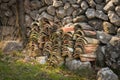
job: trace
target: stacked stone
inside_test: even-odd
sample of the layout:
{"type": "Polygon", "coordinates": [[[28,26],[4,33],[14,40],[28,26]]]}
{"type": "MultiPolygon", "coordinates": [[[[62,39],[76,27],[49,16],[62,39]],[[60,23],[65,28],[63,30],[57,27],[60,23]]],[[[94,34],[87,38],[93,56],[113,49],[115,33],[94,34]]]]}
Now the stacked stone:
{"type": "Polygon", "coordinates": [[[96,30],[100,30],[98,31],[104,30],[106,33],[111,34],[115,34],[115,36],[118,28],[119,28],[120,24],[119,25],[120,17],[119,19],[120,14],[119,7],[119,0],[114,0],[116,1],[110,0],[105,1],[101,0],[58,0],[60,1],[56,0],[26,0],[25,3],[25,7],[26,15],[25,13],[26,26],[29,27],[31,22],[35,21],[36,20],[41,19],[42,17],[46,18],[51,21],[56,23],[60,25],[58,26],[64,26],[69,23],[80,23],[80,26],[87,27],[85,26],[89,26],[95,29],[96,30]],[[84,24],[81,24],[82,23],[84,24]]]}
{"type": "MultiPolygon", "coordinates": [[[[47,18],[48,19],[53,22],[55,22],[61,26],[63,26],[69,23],[84,22],[86,25],[86,23],[90,26],[94,28],[96,30],[103,30],[104,28],[104,31],[110,34],[115,34],[115,36],[118,28],[119,28],[120,24],[120,17],[119,19],[120,13],[120,6],[119,0],[114,0],[116,1],[110,0],[105,0],[107,1],[101,0],[26,0],[24,1],[25,13],[25,17],[26,27],[29,27],[33,21],[37,20],[43,17],[47,18]]],[[[0,0],[0,6],[1,4],[0,11],[0,21],[2,24],[3,25],[8,25],[15,26],[16,12],[16,5],[15,0],[0,0]]],[[[29,28],[28,29],[29,31],[29,28]]]]}
{"type": "Polygon", "coordinates": [[[16,5],[16,0],[0,0],[0,30],[1,28],[0,32],[1,30],[0,35],[0,40],[11,40],[12,38],[12,40],[17,38],[18,36],[15,38],[15,37],[17,33],[14,31],[17,31],[16,27],[14,27],[18,24],[16,24],[17,22],[16,21],[17,17],[16,19],[16,12],[17,14],[16,10],[17,12],[16,5]]]}
{"type": "MultiPolygon", "coordinates": [[[[95,53],[96,47],[99,45],[97,44],[103,44],[107,45],[107,43],[112,43],[110,42],[113,36],[119,37],[120,29],[119,31],[120,21],[120,12],[119,7],[120,5],[119,0],[25,0],[24,4],[25,6],[25,15],[26,27],[29,29],[31,29],[31,23],[35,21],[39,22],[41,19],[46,18],[48,23],[48,25],[44,25],[44,26],[45,27],[41,28],[43,32],[45,32],[44,36],[49,37],[45,39],[47,40],[39,40],[39,43],[42,44],[42,48],[41,46],[40,49],[44,49],[46,44],[48,43],[52,48],[50,50],[51,53],[53,50],[53,53],[57,52],[58,53],[65,57],[67,56],[72,57],[77,54],[77,49],[79,54],[80,52],[78,51],[81,51],[77,45],[79,44],[80,47],[79,41],[81,41],[81,38],[76,39],[74,41],[74,34],[77,34],[81,37],[81,33],[76,33],[78,32],[80,31],[84,33],[84,35],[82,34],[83,39],[87,40],[87,44],[84,44],[84,46],[81,46],[83,51],[83,52],[87,53],[84,51],[89,49],[87,48],[93,46],[95,50],[93,50],[95,53]],[[64,32],[64,31],[58,34],[57,31],[58,29],[76,25],[76,24],[80,26],[82,29],[82,30],[77,28],[75,32],[75,33],[71,32],[72,31],[64,32]],[[54,35],[53,34],[60,38],[55,38],[53,41],[53,38],[49,38],[54,35]],[[56,46],[53,48],[54,44],[56,46]],[[50,25],[49,26],[49,27],[46,26],[50,25]],[[59,45],[59,46],[57,45],[58,43],[59,45]],[[50,30],[52,31],[47,31],[50,30]],[[51,42],[52,40],[52,44],[51,42]],[[58,48],[58,52],[57,50],[58,48]]],[[[43,51],[47,52],[49,51],[43,50],[41,51],[43,51]]]]}

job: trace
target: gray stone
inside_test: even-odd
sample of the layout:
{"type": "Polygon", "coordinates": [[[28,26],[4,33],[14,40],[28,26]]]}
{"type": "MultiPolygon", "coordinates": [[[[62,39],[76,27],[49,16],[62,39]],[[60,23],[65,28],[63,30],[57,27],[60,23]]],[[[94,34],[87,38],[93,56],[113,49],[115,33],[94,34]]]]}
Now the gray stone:
{"type": "Polygon", "coordinates": [[[91,67],[91,66],[90,62],[82,62],[79,60],[78,60],[67,58],[66,61],[65,65],[69,68],[67,69],[73,70],[77,70],[86,69],[90,69],[91,67]]]}
{"type": "Polygon", "coordinates": [[[104,2],[103,4],[97,4],[96,6],[96,10],[103,10],[104,6],[104,2]]]}
{"type": "Polygon", "coordinates": [[[8,10],[8,4],[7,3],[4,3],[0,4],[1,11],[2,10],[8,10]]]}
{"type": "Polygon", "coordinates": [[[15,16],[11,16],[8,21],[8,25],[13,26],[15,25],[15,16]]]}
{"type": "Polygon", "coordinates": [[[115,7],[112,1],[109,1],[105,6],[103,9],[106,11],[113,10],[115,7]]]}
{"type": "Polygon", "coordinates": [[[105,0],[95,0],[96,3],[99,4],[103,2],[105,0]]]}
{"type": "Polygon", "coordinates": [[[54,19],[54,17],[50,15],[45,12],[42,12],[40,18],[39,19],[43,17],[49,20],[53,21],[54,19]]]}
{"type": "Polygon", "coordinates": [[[74,10],[72,14],[73,18],[79,15],[79,12],[76,10],[74,10]]]}
{"type": "Polygon", "coordinates": [[[40,8],[38,12],[41,14],[43,12],[47,9],[46,5],[45,7],[40,8]]]}
{"type": "Polygon", "coordinates": [[[54,17],[54,22],[60,22],[60,18],[59,20],[57,16],[54,17]]]}
{"type": "Polygon", "coordinates": [[[98,19],[92,19],[94,20],[89,20],[88,23],[96,30],[102,31],[103,29],[102,24],[102,20],[98,19]]]}
{"type": "Polygon", "coordinates": [[[72,22],[72,17],[68,16],[68,17],[63,18],[62,22],[63,24],[64,25],[69,23],[72,22]]]}
{"type": "Polygon", "coordinates": [[[120,18],[120,6],[116,6],[115,10],[116,12],[119,16],[120,18]]]}
{"type": "Polygon", "coordinates": [[[99,10],[96,10],[96,17],[101,19],[104,20],[108,20],[108,15],[106,15],[103,11],[99,10]]]}
{"type": "Polygon", "coordinates": [[[47,61],[47,56],[39,56],[41,57],[36,57],[36,61],[41,64],[45,64],[47,61]]]}
{"type": "Polygon", "coordinates": [[[112,36],[106,33],[101,31],[97,31],[97,39],[101,42],[105,44],[109,44],[107,43],[111,40],[112,36]]]}
{"type": "Polygon", "coordinates": [[[110,22],[118,26],[120,26],[120,17],[113,11],[109,11],[108,14],[108,16],[110,20],[110,22]]]}
{"type": "Polygon", "coordinates": [[[97,80],[119,80],[117,75],[110,69],[107,67],[106,68],[102,68],[102,69],[98,71],[97,76],[97,80]]]}
{"type": "Polygon", "coordinates": [[[89,7],[86,1],[82,1],[81,3],[81,7],[84,11],[85,10],[89,7]]]}
{"type": "Polygon", "coordinates": [[[47,8],[47,12],[52,15],[55,15],[55,9],[52,5],[47,8]]]}
{"type": "Polygon", "coordinates": [[[15,29],[13,28],[15,27],[9,26],[1,26],[2,28],[2,34],[3,36],[12,35],[13,34],[15,29]]]}
{"type": "Polygon", "coordinates": [[[68,9],[70,7],[70,3],[65,3],[64,8],[64,9],[68,9]]]}
{"type": "Polygon", "coordinates": [[[24,3],[24,5],[25,13],[29,14],[31,12],[30,1],[31,0],[25,0],[24,3]]]}
{"type": "Polygon", "coordinates": [[[37,18],[37,14],[39,14],[37,10],[33,10],[35,11],[31,11],[30,14],[31,18],[34,20],[37,18]]]}
{"type": "Polygon", "coordinates": [[[31,7],[34,11],[34,9],[39,9],[41,6],[41,2],[38,0],[32,0],[31,3],[31,7]]]}
{"type": "Polygon", "coordinates": [[[57,11],[56,9],[57,17],[62,18],[66,15],[65,11],[63,7],[60,7],[57,11]]]}
{"type": "Polygon", "coordinates": [[[88,0],[86,1],[90,4],[88,5],[91,6],[93,8],[95,8],[96,4],[94,1],[95,0],[88,0]]]}
{"type": "Polygon", "coordinates": [[[120,37],[114,36],[112,36],[111,41],[110,39],[109,44],[106,45],[105,52],[105,56],[104,54],[105,57],[105,61],[106,65],[117,71],[119,75],[120,70],[119,66],[120,68],[120,52],[119,54],[120,50],[120,37]]]}
{"type": "Polygon", "coordinates": [[[111,23],[104,21],[103,24],[103,28],[106,33],[111,34],[115,34],[116,33],[116,29],[115,28],[111,23]]]}
{"type": "Polygon", "coordinates": [[[85,12],[80,8],[78,9],[73,11],[72,15],[73,17],[74,18],[78,16],[83,14],[85,12]]]}
{"type": "Polygon", "coordinates": [[[25,19],[26,27],[30,27],[32,22],[33,22],[32,18],[28,15],[25,15],[25,19]]]}
{"type": "Polygon", "coordinates": [[[13,13],[9,8],[6,12],[5,10],[5,14],[4,12],[5,16],[10,17],[14,14],[13,13]]]}
{"type": "Polygon", "coordinates": [[[5,41],[3,47],[2,48],[3,52],[8,53],[6,52],[18,51],[23,49],[23,47],[22,43],[15,41],[5,41]]]}
{"type": "Polygon", "coordinates": [[[80,6],[77,4],[72,4],[72,6],[74,9],[78,9],[80,6]]]}
{"type": "Polygon", "coordinates": [[[80,25],[83,30],[94,30],[93,27],[92,27],[88,24],[84,22],[81,22],[73,24],[76,25],[80,25]]]}
{"type": "Polygon", "coordinates": [[[47,5],[51,5],[53,2],[53,0],[44,0],[47,5]]]}
{"type": "Polygon", "coordinates": [[[87,20],[86,16],[82,15],[78,16],[73,19],[73,22],[82,22],[87,20]]]}
{"type": "Polygon", "coordinates": [[[97,66],[104,67],[105,65],[105,59],[104,54],[105,56],[105,50],[106,46],[101,45],[103,46],[98,46],[96,53],[97,53],[96,56],[97,54],[96,63],[97,61],[97,66]]]}
{"type": "Polygon", "coordinates": [[[53,3],[54,8],[55,7],[59,7],[63,5],[62,1],[58,1],[54,0],[53,3]]]}
{"type": "MultiPolygon", "coordinates": [[[[115,36],[113,36],[109,42],[111,45],[115,46],[116,42],[116,41],[120,41],[120,38],[115,36]]],[[[114,60],[115,58],[119,57],[119,54],[116,53],[116,54],[117,57],[112,57],[114,60]]],[[[111,53],[113,54],[115,53],[111,53]]],[[[114,55],[112,55],[114,56],[116,56],[114,55]]]]}
{"type": "Polygon", "coordinates": [[[73,7],[68,7],[70,8],[66,9],[66,15],[68,16],[72,15],[73,11],[74,11],[73,7]]]}
{"type": "Polygon", "coordinates": [[[89,19],[94,18],[95,18],[96,14],[95,9],[91,8],[90,9],[89,7],[85,13],[86,15],[89,19]]]}

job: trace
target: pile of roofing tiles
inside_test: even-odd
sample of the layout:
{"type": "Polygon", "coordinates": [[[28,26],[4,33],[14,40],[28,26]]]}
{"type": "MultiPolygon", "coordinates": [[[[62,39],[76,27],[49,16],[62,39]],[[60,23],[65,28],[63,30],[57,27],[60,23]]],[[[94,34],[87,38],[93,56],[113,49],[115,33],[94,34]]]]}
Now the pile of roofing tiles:
{"type": "Polygon", "coordinates": [[[49,60],[51,64],[56,64],[58,65],[64,63],[64,60],[68,57],[72,59],[80,59],[82,61],[95,61],[96,57],[96,55],[95,53],[99,44],[99,40],[96,39],[96,32],[93,30],[89,30],[93,28],[89,27],[83,28],[78,24],[75,24],[71,26],[67,26],[54,29],[55,25],[57,27],[57,26],[59,27],[59,25],[56,25],[52,22],[51,22],[47,19],[46,18],[42,18],[39,22],[34,22],[32,28],[36,27],[39,28],[40,28],[38,33],[34,33],[35,29],[31,32],[31,36],[33,39],[32,41],[36,40],[36,43],[34,44],[38,44],[39,42],[39,49],[41,49],[40,53],[39,54],[46,56],[48,56],[49,60]],[[39,35],[39,38],[37,39],[35,39],[34,35],[39,35]]]}

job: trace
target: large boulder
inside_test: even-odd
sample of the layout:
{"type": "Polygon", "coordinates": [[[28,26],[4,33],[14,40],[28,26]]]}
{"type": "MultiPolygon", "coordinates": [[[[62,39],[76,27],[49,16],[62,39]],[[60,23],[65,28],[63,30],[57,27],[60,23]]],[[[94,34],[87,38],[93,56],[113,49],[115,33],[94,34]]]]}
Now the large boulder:
{"type": "Polygon", "coordinates": [[[102,68],[102,69],[98,71],[97,76],[97,80],[119,80],[117,75],[110,69],[107,67],[106,68],[102,68]]]}
{"type": "Polygon", "coordinates": [[[22,43],[21,43],[17,41],[5,41],[0,43],[0,47],[4,53],[7,53],[15,51],[20,51],[24,48],[23,47],[22,43]]]}
{"type": "Polygon", "coordinates": [[[74,59],[66,58],[66,62],[65,63],[66,67],[68,67],[68,69],[73,70],[88,69],[92,68],[91,67],[91,66],[90,62],[82,62],[79,60],[74,59]]]}
{"type": "Polygon", "coordinates": [[[116,37],[112,37],[112,38],[109,43],[106,47],[105,52],[105,62],[107,65],[108,66],[115,70],[118,70],[116,71],[120,72],[120,67],[119,69],[120,65],[120,38],[116,37]]]}

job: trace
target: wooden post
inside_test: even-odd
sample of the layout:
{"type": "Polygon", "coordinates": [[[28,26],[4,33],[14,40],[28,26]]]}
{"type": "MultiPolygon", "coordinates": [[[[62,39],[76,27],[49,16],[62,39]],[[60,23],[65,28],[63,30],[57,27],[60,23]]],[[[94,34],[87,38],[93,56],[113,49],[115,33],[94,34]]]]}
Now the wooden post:
{"type": "Polygon", "coordinates": [[[24,14],[25,16],[24,9],[24,0],[16,0],[18,13],[18,24],[20,29],[21,37],[22,35],[23,46],[25,47],[27,42],[26,33],[25,21],[25,17],[24,14]]]}

